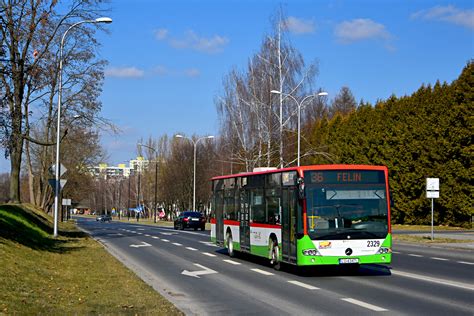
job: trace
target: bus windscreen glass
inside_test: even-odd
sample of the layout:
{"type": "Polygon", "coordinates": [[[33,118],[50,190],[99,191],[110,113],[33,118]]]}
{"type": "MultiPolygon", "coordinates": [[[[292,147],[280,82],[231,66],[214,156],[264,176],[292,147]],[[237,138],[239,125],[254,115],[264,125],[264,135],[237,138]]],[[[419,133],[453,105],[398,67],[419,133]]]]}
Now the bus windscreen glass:
{"type": "Polygon", "coordinates": [[[388,215],[387,198],[384,172],[373,170],[331,170],[327,171],[306,171],[305,176],[308,234],[313,239],[356,239],[385,238],[388,232],[388,215]]]}

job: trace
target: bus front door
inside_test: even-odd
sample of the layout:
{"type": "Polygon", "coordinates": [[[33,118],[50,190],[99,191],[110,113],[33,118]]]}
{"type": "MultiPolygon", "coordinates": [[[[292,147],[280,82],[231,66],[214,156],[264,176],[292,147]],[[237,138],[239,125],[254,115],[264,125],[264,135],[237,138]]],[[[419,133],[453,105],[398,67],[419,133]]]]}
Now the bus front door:
{"type": "Polygon", "coordinates": [[[241,251],[250,252],[250,234],[249,219],[250,221],[249,214],[249,195],[246,190],[240,190],[240,219],[239,217],[240,224],[240,245],[241,251]]]}
{"type": "Polygon", "coordinates": [[[283,188],[282,209],[282,255],[283,261],[291,263],[296,263],[296,220],[296,189],[292,188],[283,188]]]}

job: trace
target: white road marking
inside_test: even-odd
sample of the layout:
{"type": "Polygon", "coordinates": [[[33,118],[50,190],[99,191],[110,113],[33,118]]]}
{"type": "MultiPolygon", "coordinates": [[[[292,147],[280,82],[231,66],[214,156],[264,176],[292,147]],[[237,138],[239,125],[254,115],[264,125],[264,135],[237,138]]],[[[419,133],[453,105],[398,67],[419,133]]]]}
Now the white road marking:
{"type": "Polygon", "coordinates": [[[408,256],[417,257],[424,257],[422,255],[414,254],[408,254],[408,256]]]}
{"type": "Polygon", "coordinates": [[[430,258],[434,260],[445,261],[449,261],[449,259],[436,257],[432,257],[430,258]]]}
{"type": "Polygon", "coordinates": [[[457,262],[457,263],[470,265],[474,265],[474,263],[472,262],[458,261],[457,262]]]}
{"type": "Polygon", "coordinates": [[[186,249],[193,251],[197,251],[197,249],[195,248],[190,247],[186,247],[186,249]]]}
{"type": "Polygon", "coordinates": [[[311,290],[316,290],[320,288],[317,287],[313,287],[315,286],[310,285],[297,281],[286,281],[289,283],[305,288],[311,290]]]}
{"type": "Polygon", "coordinates": [[[274,275],[274,273],[268,272],[263,270],[257,269],[250,269],[253,271],[264,275],[271,276],[269,275],[274,275]]]}
{"type": "Polygon", "coordinates": [[[470,284],[453,281],[431,277],[425,275],[421,275],[405,272],[393,270],[391,270],[391,275],[396,275],[417,279],[419,280],[431,282],[449,286],[461,288],[474,291],[474,286],[470,284]]]}
{"type": "Polygon", "coordinates": [[[206,252],[202,252],[202,254],[203,254],[210,257],[217,257],[215,256],[217,255],[206,252]]]}
{"type": "Polygon", "coordinates": [[[145,242],[140,243],[142,244],[133,244],[129,246],[132,247],[137,248],[144,247],[149,247],[152,245],[145,242]]]}
{"type": "Polygon", "coordinates": [[[169,240],[165,239],[160,239],[165,242],[169,242],[169,240]]]}
{"type": "Polygon", "coordinates": [[[233,261],[234,260],[231,260],[227,259],[222,261],[235,265],[240,265],[241,263],[233,261]]]}
{"type": "Polygon", "coordinates": [[[156,236],[152,236],[153,239],[158,239],[160,238],[156,236]]]}
{"type": "Polygon", "coordinates": [[[341,298],[341,300],[357,305],[374,311],[386,311],[388,310],[371,304],[360,301],[355,299],[349,298],[341,298]]]}
{"type": "Polygon", "coordinates": [[[400,254],[400,252],[392,251],[393,254],[400,254]]]}
{"type": "Polygon", "coordinates": [[[177,235],[177,233],[172,233],[160,232],[160,234],[168,236],[175,235],[177,235]]]}
{"type": "Polygon", "coordinates": [[[178,243],[171,243],[174,245],[178,246],[182,246],[182,244],[178,243]]]}
{"type": "Polygon", "coordinates": [[[119,233],[109,233],[111,234],[107,234],[107,236],[123,236],[123,234],[119,233]]]}
{"type": "Polygon", "coordinates": [[[137,230],[142,230],[142,231],[146,229],[141,228],[137,228],[137,230]]]}
{"type": "Polygon", "coordinates": [[[212,242],[206,241],[205,241],[201,241],[199,242],[208,246],[215,247],[220,247],[216,245],[212,242]]]}
{"type": "Polygon", "coordinates": [[[144,236],[151,237],[149,234],[145,234],[144,236]]]}
{"type": "Polygon", "coordinates": [[[210,274],[218,273],[217,271],[213,270],[199,264],[195,263],[194,264],[194,265],[199,267],[203,269],[204,270],[193,271],[183,270],[181,274],[198,278],[200,278],[199,275],[203,275],[210,274]]]}
{"type": "Polygon", "coordinates": [[[140,232],[136,232],[138,233],[137,234],[142,235],[144,234],[140,232]]]}

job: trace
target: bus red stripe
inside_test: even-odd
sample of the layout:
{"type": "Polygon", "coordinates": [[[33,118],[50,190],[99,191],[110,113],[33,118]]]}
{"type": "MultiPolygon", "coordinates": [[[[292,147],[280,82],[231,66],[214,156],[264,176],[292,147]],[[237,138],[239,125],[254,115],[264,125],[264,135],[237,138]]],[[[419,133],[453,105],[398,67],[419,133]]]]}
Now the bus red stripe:
{"type": "Polygon", "coordinates": [[[256,223],[251,223],[250,226],[251,227],[269,228],[281,229],[281,225],[270,224],[256,223]]]}
{"type": "Polygon", "coordinates": [[[239,226],[240,224],[240,222],[239,221],[231,220],[224,220],[224,224],[226,225],[230,225],[239,226]]]}

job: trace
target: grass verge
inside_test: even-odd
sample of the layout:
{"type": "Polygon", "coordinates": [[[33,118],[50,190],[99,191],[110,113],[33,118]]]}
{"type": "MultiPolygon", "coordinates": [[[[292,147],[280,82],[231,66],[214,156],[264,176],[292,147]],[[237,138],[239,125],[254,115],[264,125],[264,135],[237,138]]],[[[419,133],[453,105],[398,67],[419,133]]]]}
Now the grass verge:
{"type": "Polygon", "coordinates": [[[59,223],[59,237],[55,239],[51,238],[52,230],[52,220],[42,212],[30,206],[7,204],[0,206],[0,314],[9,314],[86,315],[183,315],[180,311],[125,267],[99,244],[77,229],[73,223],[59,223]]]}
{"type": "Polygon", "coordinates": [[[468,243],[473,241],[471,240],[466,240],[447,238],[440,238],[435,236],[434,241],[433,239],[432,241],[430,236],[407,235],[397,234],[392,234],[392,238],[394,242],[400,241],[405,242],[419,243],[428,244],[451,243],[468,243]]]}

